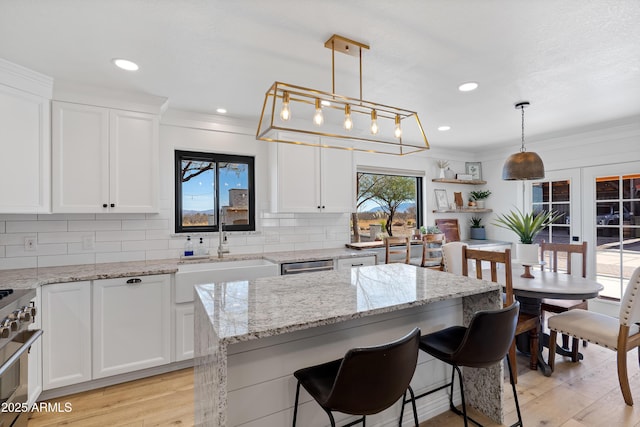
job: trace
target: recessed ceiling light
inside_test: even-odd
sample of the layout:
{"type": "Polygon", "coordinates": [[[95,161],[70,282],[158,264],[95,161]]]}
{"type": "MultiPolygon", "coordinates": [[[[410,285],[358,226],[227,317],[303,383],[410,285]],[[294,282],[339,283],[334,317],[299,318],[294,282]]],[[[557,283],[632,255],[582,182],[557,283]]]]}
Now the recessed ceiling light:
{"type": "Polygon", "coordinates": [[[118,58],[116,58],[111,61],[116,65],[116,66],[124,70],[131,71],[137,71],[140,67],[135,63],[129,60],[118,58]]]}
{"type": "Polygon", "coordinates": [[[464,92],[472,91],[478,88],[478,83],[474,82],[467,82],[460,85],[459,84],[458,90],[464,92]]]}
{"type": "Polygon", "coordinates": [[[436,129],[439,131],[447,131],[451,129],[451,127],[447,125],[442,125],[444,126],[440,126],[436,129]]]}
{"type": "Polygon", "coordinates": [[[228,111],[224,108],[218,108],[217,107],[216,112],[222,114],[226,114],[227,112],[228,111]]]}

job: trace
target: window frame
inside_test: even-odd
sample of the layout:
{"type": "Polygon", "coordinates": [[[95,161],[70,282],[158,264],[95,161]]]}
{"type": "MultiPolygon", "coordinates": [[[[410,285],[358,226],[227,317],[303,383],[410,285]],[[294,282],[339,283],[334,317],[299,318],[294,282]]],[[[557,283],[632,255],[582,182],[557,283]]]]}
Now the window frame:
{"type": "Polygon", "coordinates": [[[174,150],[174,183],[175,187],[174,198],[174,215],[175,219],[174,226],[174,232],[177,234],[188,234],[214,232],[219,232],[220,217],[220,208],[219,167],[219,163],[223,162],[228,163],[243,163],[248,165],[247,175],[249,204],[248,209],[248,224],[224,224],[224,231],[255,231],[255,157],[251,156],[233,155],[216,153],[181,150],[174,150]],[[216,182],[214,194],[215,202],[215,225],[183,227],[182,222],[182,184],[180,176],[181,165],[183,160],[188,160],[205,161],[215,163],[215,176],[216,182]]]}
{"type": "MultiPolygon", "coordinates": [[[[424,175],[414,171],[406,170],[369,167],[358,167],[356,171],[356,182],[358,174],[381,175],[404,177],[415,179],[416,189],[416,228],[419,228],[425,224],[424,219],[424,214],[426,211],[426,206],[424,206],[423,188],[424,184],[424,175]]],[[[358,201],[357,198],[358,194],[357,185],[356,186],[356,197],[355,204],[356,206],[358,201]]],[[[350,230],[351,237],[353,237],[352,230],[350,230]]],[[[357,208],[355,212],[356,216],[358,213],[357,208]]]]}

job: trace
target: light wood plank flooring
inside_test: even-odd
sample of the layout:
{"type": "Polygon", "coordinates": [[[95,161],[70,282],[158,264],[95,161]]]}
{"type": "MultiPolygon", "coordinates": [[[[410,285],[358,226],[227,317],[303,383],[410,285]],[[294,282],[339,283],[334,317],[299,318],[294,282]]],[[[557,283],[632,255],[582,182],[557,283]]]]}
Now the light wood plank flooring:
{"type": "MultiPolygon", "coordinates": [[[[591,345],[581,350],[585,356],[584,360],[576,364],[571,363],[568,358],[557,357],[556,370],[551,377],[544,377],[539,371],[531,371],[526,368],[528,361],[524,356],[519,355],[519,367],[518,394],[525,426],[564,427],[640,427],[640,372],[636,350],[628,354],[631,387],[636,404],[633,408],[625,405],[618,386],[615,353],[595,345],[591,345]]],[[[52,426],[160,426],[193,426],[193,372],[191,368],[171,373],[65,397],[53,401],[72,403],[73,411],[69,413],[35,413],[29,423],[29,427],[52,426]]],[[[422,423],[421,427],[463,426],[461,418],[449,412],[422,423]]],[[[505,392],[507,412],[506,425],[512,424],[516,419],[514,403],[510,387],[507,382],[505,392]]],[[[476,418],[489,427],[499,426],[476,413],[476,418]]]]}

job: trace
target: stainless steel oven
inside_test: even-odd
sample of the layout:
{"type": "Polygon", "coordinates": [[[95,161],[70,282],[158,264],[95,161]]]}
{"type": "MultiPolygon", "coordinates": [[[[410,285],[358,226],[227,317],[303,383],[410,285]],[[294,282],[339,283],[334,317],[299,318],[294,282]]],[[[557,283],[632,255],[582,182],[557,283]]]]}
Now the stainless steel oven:
{"type": "Polygon", "coordinates": [[[29,330],[28,327],[34,320],[36,309],[32,301],[35,296],[35,289],[25,290],[0,290],[0,427],[18,426],[26,426],[30,411],[28,404],[28,353],[31,346],[42,334],[42,330],[29,330]]]}

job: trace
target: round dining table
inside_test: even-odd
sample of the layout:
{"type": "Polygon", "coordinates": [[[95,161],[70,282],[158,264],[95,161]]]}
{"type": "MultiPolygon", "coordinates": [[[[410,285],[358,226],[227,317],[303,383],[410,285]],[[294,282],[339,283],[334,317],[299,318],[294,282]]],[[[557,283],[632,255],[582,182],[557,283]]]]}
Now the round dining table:
{"type": "MultiPolygon", "coordinates": [[[[520,303],[522,312],[539,315],[541,319],[540,348],[538,352],[538,366],[543,372],[545,376],[550,376],[552,371],[542,356],[542,346],[549,346],[549,335],[543,333],[541,306],[542,299],[546,298],[580,300],[595,298],[604,289],[603,285],[592,279],[556,272],[537,270],[530,270],[531,278],[523,277],[524,269],[523,265],[512,265],[512,279],[514,294],[520,303]]],[[[516,340],[519,350],[526,353],[528,346],[528,334],[523,334],[516,340]]],[[[568,350],[556,345],[556,353],[569,356],[572,355],[568,350]]],[[[498,270],[498,281],[504,284],[504,270],[498,270]]]]}

